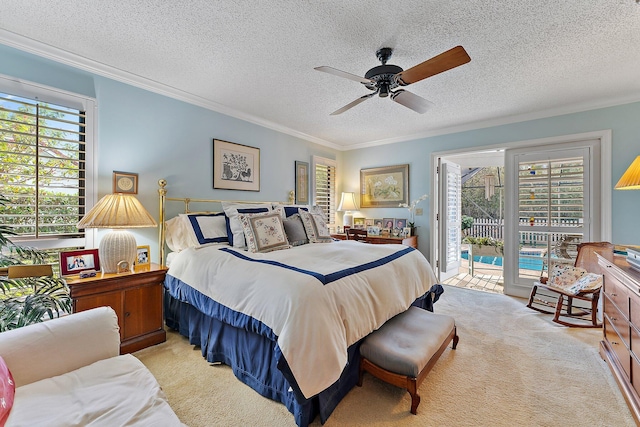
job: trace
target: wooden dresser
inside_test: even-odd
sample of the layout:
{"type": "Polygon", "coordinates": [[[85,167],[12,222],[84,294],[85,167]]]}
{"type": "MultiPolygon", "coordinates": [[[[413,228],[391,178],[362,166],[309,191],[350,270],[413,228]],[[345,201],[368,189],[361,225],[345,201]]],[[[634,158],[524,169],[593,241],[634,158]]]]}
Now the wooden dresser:
{"type": "MultiPolygon", "coordinates": [[[[417,249],[418,242],[417,239],[417,235],[406,237],[395,237],[387,235],[376,236],[368,235],[365,240],[367,243],[376,244],[401,244],[412,247],[417,249]]],[[[332,237],[337,239],[344,240],[346,239],[346,234],[331,234],[332,237]]]]}
{"type": "Polygon", "coordinates": [[[598,263],[604,275],[603,302],[603,323],[604,338],[601,342],[600,353],[603,359],[607,362],[617,381],[637,424],[640,425],[640,272],[632,269],[623,257],[616,256],[612,262],[598,255],[598,263]]]}

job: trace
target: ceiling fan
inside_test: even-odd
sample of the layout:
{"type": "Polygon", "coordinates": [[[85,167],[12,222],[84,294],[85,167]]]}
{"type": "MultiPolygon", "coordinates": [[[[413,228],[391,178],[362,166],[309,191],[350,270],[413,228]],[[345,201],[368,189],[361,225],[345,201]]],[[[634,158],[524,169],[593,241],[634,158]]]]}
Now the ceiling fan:
{"type": "Polygon", "coordinates": [[[399,87],[408,85],[462,65],[471,61],[470,57],[462,46],[457,46],[406,70],[396,65],[386,64],[393,52],[392,48],[385,47],[378,50],[375,55],[383,64],[372,68],[362,77],[327,66],[321,66],[313,69],[363,83],[365,87],[373,92],[363,96],[335,111],[330,115],[337,115],[346,111],[377,94],[381,97],[389,97],[393,101],[421,114],[427,111],[434,104],[429,101],[411,92],[401,89],[393,90],[399,87]]]}

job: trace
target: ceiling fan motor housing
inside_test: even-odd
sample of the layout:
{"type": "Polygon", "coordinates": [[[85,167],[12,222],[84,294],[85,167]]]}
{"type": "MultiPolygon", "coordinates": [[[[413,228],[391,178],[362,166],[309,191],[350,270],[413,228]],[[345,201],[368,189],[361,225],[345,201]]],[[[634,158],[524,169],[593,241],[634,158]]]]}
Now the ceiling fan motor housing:
{"type": "Polygon", "coordinates": [[[395,65],[380,65],[371,69],[365,74],[365,78],[372,80],[373,83],[368,83],[364,86],[371,90],[380,90],[380,96],[384,97],[388,95],[389,90],[393,89],[399,86],[398,82],[393,77],[404,70],[400,67],[395,65]]]}

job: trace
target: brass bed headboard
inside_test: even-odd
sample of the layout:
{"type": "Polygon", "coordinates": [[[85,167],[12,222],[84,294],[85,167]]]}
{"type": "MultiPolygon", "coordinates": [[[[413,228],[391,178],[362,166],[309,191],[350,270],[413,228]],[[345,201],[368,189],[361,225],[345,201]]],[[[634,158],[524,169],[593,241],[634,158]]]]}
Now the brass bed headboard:
{"type": "MultiPolygon", "coordinates": [[[[158,191],[159,199],[159,255],[160,253],[159,260],[161,265],[165,265],[166,260],[165,237],[166,232],[165,219],[166,210],[165,210],[166,202],[182,202],[184,205],[184,213],[196,213],[190,210],[190,203],[220,203],[224,202],[243,203],[284,203],[286,202],[250,201],[238,201],[232,200],[210,199],[188,198],[179,198],[167,197],[167,191],[166,186],[168,182],[164,179],[160,179],[158,182],[159,187],[158,191]]],[[[293,190],[288,193],[289,199],[286,203],[293,204],[294,194],[293,190]]]]}

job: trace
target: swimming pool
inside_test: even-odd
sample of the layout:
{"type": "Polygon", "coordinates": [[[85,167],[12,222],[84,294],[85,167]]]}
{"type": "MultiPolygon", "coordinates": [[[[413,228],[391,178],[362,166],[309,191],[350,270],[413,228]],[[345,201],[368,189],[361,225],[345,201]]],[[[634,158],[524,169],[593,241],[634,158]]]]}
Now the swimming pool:
{"type": "MultiPolygon", "coordinates": [[[[542,270],[544,261],[542,257],[534,258],[529,256],[525,257],[519,257],[519,269],[538,270],[542,270]]],[[[503,257],[491,256],[474,256],[472,261],[486,264],[498,266],[503,267],[503,257]]],[[[467,259],[469,258],[468,251],[462,251],[462,258],[467,259]]]]}

